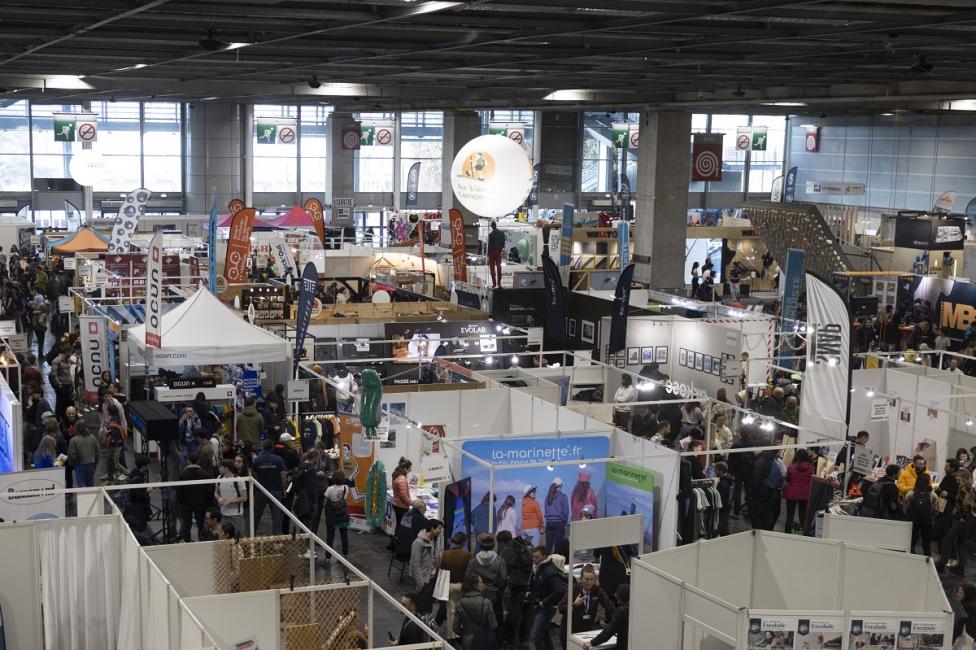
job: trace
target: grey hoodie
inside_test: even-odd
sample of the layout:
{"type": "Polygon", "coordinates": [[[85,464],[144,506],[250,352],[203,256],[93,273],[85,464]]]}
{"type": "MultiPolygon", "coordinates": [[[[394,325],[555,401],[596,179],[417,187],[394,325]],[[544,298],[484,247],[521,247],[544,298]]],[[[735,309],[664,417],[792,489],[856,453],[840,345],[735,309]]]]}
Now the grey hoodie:
{"type": "Polygon", "coordinates": [[[484,595],[490,600],[494,601],[507,589],[508,579],[508,573],[506,563],[494,550],[481,550],[469,562],[466,573],[467,576],[474,575],[480,575],[485,585],[484,595]]]}

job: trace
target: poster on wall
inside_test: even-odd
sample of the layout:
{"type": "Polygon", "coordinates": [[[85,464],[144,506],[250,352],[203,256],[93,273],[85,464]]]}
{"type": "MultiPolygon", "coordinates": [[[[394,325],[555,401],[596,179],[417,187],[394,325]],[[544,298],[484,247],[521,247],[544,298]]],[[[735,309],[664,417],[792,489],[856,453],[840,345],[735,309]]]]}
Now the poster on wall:
{"type": "Polygon", "coordinates": [[[345,473],[346,479],[354,482],[347,495],[348,512],[360,521],[364,521],[365,490],[368,471],[374,460],[374,448],[373,441],[365,438],[359,418],[349,415],[339,416],[340,428],[339,442],[340,448],[339,468],[345,473]]]}
{"type": "Polygon", "coordinates": [[[952,338],[963,338],[967,328],[976,321],[976,284],[927,276],[922,278],[914,294],[914,299],[930,302],[933,306],[939,326],[952,338]]]}
{"type": "Polygon", "coordinates": [[[472,537],[471,516],[471,479],[467,477],[444,487],[444,507],[442,516],[445,528],[444,535],[445,539],[451,539],[456,532],[463,532],[470,541],[472,537]]]}
{"type": "Polygon", "coordinates": [[[750,610],[747,646],[747,650],[756,650],[770,648],[790,648],[796,650],[807,650],[832,648],[838,650],[842,647],[844,632],[844,614],[799,614],[785,615],[781,612],[750,610]]]}
{"type": "Polygon", "coordinates": [[[850,621],[850,632],[848,648],[859,648],[870,649],[887,647],[926,650],[940,650],[945,646],[946,638],[945,621],[941,619],[925,619],[905,620],[898,618],[857,617],[852,614],[850,621]]]}
{"type": "Polygon", "coordinates": [[[52,468],[0,474],[0,518],[7,522],[61,518],[65,518],[65,496],[50,493],[55,490],[65,489],[65,471],[63,467],[52,468]],[[8,496],[13,492],[30,492],[34,496],[8,496]]]}
{"type": "MultiPolygon", "coordinates": [[[[578,520],[584,506],[591,506],[595,517],[607,516],[604,505],[596,496],[603,493],[607,470],[603,464],[590,464],[580,467],[587,459],[606,458],[609,452],[609,439],[605,436],[553,438],[517,438],[464,441],[461,449],[486,462],[498,466],[520,465],[564,461],[578,461],[570,464],[530,467],[520,469],[496,470],[494,476],[495,532],[504,530],[530,538],[535,545],[541,542],[544,530],[522,527],[523,503],[530,514],[537,510],[542,523],[546,511],[566,513],[573,520],[578,520]]],[[[472,479],[472,502],[479,504],[472,509],[473,534],[487,533],[490,483],[490,469],[466,455],[462,458],[461,475],[472,479]]],[[[568,529],[561,531],[564,538],[568,529]]]]}
{"type": "Polygon", "coordinates": [[[615,462],[608,462],[606,466],[606,516],[644,514],[644,552],[654,549],[654,505],[655,485],[659,485],[660,481],[655,481],[655,473],[649,470],[615,462]]]}

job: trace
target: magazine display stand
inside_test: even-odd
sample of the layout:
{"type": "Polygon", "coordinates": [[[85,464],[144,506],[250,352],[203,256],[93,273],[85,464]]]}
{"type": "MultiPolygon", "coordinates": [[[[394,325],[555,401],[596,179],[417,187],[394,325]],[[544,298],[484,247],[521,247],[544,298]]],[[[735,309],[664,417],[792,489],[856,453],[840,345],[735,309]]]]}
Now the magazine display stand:
{"type": "Polygon", "coordinates": [[[641,556],[632,563],[631,603],[630,639],[654,638],[660,647],[696,650],[704,648],[803,647],[803,643],[815,641],[832,648],[870,647],[871,639],[889,639],[893,648],[896,638],[926,648],[949,650],[952,644],[953,613],[930,558],[830,540],[821,540],[762,531],[753,531],[641,556]]]}

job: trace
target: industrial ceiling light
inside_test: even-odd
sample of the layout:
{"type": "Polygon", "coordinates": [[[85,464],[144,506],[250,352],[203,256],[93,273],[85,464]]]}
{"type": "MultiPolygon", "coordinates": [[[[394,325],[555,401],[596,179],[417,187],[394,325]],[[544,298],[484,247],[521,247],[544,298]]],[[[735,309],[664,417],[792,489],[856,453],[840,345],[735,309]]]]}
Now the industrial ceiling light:
{"type": "Polygon", "coordinates": [[[925,54],[916,54],[914,57],[913,63],[910,67],[910,71],[917,74],[929,74],[934,68],[933,64],[927,62],[925,54]]]}
{"type": "Polygon", "coordinates": [[[216,30],[213,28],[208,28],[206,37],[200,40],[198,43],[202,48],[208,51],[216,51],[226,47],[228,44],[216,38],[216,30]]]}
{"type": "Polygon", "coordinates": [[[321,87],[321,83],[314,74],[308,82],[308,86],[313,89],[317,89],[321,87]]]}

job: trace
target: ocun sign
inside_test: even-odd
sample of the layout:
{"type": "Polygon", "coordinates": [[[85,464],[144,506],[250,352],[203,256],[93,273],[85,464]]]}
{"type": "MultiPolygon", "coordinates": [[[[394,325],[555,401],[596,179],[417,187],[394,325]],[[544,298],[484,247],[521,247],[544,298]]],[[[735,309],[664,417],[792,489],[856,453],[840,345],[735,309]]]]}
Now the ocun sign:
{"type": "Polygon", "coordinates": [[[162,274],[162,233],[157,232],[151,240],[149,247],[147,275],[148,275],[146,303],[146,332],[145,337],[146,345],[155,348],[161,348],[162,274]]]}
{"type": "Polygon", "coordinates": [[[684,383],[667,380],[665,384],[665,389],[668,393],[676,395],[684,399],[696,398],[701,399],[708,399],[707,392],[696,387],[693,381],[690,385],[684,383]]]}
{"type": "Polygon", "coordinates": [[[101,383],[101,374],[106,365],[108,344],[105,318],[96,316],[80,316],[80,324],[82,351],[82,358],[85,381],[85,390],[86,398],[91,404],[97,399],[98,389],[101,383]]]}

